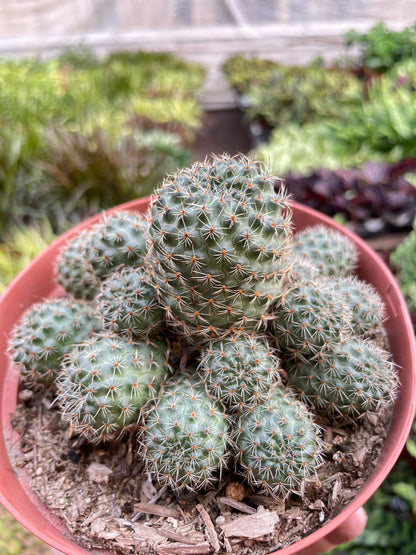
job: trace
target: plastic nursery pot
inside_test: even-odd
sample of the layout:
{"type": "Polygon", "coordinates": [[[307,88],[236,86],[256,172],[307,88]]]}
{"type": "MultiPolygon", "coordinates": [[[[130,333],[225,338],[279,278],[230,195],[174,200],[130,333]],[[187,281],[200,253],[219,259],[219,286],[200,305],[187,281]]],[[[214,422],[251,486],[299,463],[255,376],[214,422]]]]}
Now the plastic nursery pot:
{"type": "MultiPolygon", "coordinates": [[[[370,477],[357,496],[336,516],[322,527],[301,540],[274,553],[281,555],[309,555],[320,553],[346,538],[353,527],[358,534],[363,523],[359,510],[387,476],[401,452],[410,429],[415,411],[416,371],[416,351],[413,328],[403,297],[393,275],[378,255],[361,239],[329,218],[309,208],[293,202],[293,217],[296,230],[319,223],[325,224],[342,232],[355,242],[360,254],[358,272],[360,278],[372,283],[384,299],[388,316],[385,325],[392,354],[399,371],[401,386],[394,410],[390,429],[380,458],[370,477]]],[[[70,536],[65,526],[30,490],[29,479],[24,470],[14,471],[9,456],[10,445],[18,443],[18,438],[11,425],[11,419],[16,407],[19,377],[16,370],[9,360],[6,351],[12,329],[23,313],[33,303],[49,297],[58,296],[63,290],[56,283],[54,274],[55,260],[58,253],[68,239],[100,218],[101,214],[82,223],[60,237],[33,261],[10,285],[0,299],[0,421],[2,432],[0,439],[0,501],[13,516],[31,532],[54,548],[67,555],[108,554],[108,551],[89,551],[76,543],[70,536]]],[[[146,210],[149,199],[145,198],[124,204],[111,210],[130,209],[142,212],[146,210]]]]}

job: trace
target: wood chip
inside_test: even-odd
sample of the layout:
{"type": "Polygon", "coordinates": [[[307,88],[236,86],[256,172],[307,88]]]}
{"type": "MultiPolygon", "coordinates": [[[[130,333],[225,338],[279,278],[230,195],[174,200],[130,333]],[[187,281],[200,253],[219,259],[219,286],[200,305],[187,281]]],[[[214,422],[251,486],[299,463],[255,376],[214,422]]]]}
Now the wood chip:
{"type": "Polygon", "coordinates": [[[134,510],[142,513],[166,517],[181,518],[181,513],[176,509],[160,505],[149,503],[138,503],[134,505],[134,510]]]}
{"type": "Polygon", "coordinates": [[[164,538],[164,536],[159,534],[159,530],[153,526],[149,526],[144,524],[136,523],[132,525],[135,536],[143,540],[149,541],[151,543],[160,543],[164,538]]]}
{"type": "Polygon", "coordinates": [[[222,529],[226,537],[234,537],[257,538],[273,533],[275,526],[279,521],[279,515],[275,512],[260,508],[258,512],[254,515],[243,516],[236,519],[221,526],[222,529]]]}
{"type": "Polygon", "coordinates": [[[210,516],[205,509],[202,504],[198,504],[196,508],[200,514],[206,526],[207,532],[210,540],[215,552],[219,552],[221,548],[217,534],[213,523],[210,516]]]}
{"type": "Polygon", "coordinates": [[[193,546],[189,545],[183,544],[177,542],[170,545],[160,546],[156,548],[158,555],[207,555],[212,553],[212,548],[209,543],[205,543],[193,546]]]}
{"type": "Polygon", "coordinates": [[[108,482],[109,476],[114,472],[110,468],[103,464],[94,462],[87,467],[87,471],[89,478],[93,481],[97,483],[104,483],[108,482]]]}
{"type": "Polygon", "coordinates": [[[172,530],[168,528],[157,528],[158,533],[165,537],[180,543],[183,543],[193,545],[197,545],[201,543],[201,539],[197,539],[190,536],[186,536],[172,530]]]}
{"type": "Polygon", "coordinates": [[[228,497],[222,497],[218,498],[218,502],[220,502],[235,509],[248,514],[256,514],[257,510],[254,508],[244,503],[235,500],[228,497]]]}

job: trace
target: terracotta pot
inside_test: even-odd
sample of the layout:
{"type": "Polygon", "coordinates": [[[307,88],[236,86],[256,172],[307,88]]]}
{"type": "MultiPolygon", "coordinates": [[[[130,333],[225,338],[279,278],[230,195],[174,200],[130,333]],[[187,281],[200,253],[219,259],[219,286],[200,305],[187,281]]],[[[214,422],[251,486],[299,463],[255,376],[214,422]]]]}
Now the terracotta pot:
{"type": "MultiPolygon", "coordinates": [[[[364,523],[359,510],[387,476],[401,452],[410,429],[415,411],[416,369],[416,352],[413,328],[405,303],[398,286],[388,267],[368,245],[356,235],[335,223],[329,218],[309,208],[293,202],[295,227],[299,229],[319,222],[340,230],[354,241],[360,252],[358,273],[359,277],[372,283],[384,299],[388,315],[385,326],[394,360],[399,368],[401,387],[395,407],[391,427],[381,457],[369,479],[357,496],[337,516],[313,533],[296,543],[277,552],[282,555],[319,553],[348,536],[348,531],[357,526],[357,533],[364,523]]],[[[32,303],[60,294],[62,290],[55,282],[54,265],[57,254],[70,237],[95,222],[102,215],[97,215],[64,234],[34,260],[10,285],[0,299],[0,378],[1,428],[3,432],[0,438],[0,500],[7,510],[30,531],[54,548],[68,555],[85,555],[90,552],[76,544],[70,537],[64,525],[42,503],[30,490],[29,481],[24,472],[15,473],[9,460],[8,446],[17,439],[10,422],[16,404],[19,376],[6,355],[7,342],[12,329],[23,313],[32,303]]],[[[127,208],[145,212],[149,199],[141,199],[116,207],[112,211],[127,208]]],[[[103,555],[104,551],[92,552],[103,555]]]]}

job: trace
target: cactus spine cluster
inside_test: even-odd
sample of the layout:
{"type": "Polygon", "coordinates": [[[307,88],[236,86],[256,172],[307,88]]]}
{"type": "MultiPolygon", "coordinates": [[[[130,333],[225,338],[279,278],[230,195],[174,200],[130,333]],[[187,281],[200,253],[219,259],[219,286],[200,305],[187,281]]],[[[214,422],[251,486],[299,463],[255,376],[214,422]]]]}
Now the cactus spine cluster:
{"type": "Polygon", "coordinates": [[[57,279],[67,292],[79,298],[93,299],[98,294],[101,281],[123,266],[142,266],[147,252],[145,233],[147,225],[143,216],[126,211],[121,211],[110,215],[104,215],[96,225],[83,231],[68,242],[58,258],[57,265],[57,279]]]}
{"type": "Polygon", "coordinates": [[[358,252],[353,242],[346,236],[339,232],[321,224],[307,228],[297,234],[294,238],[291,246],[292,252],[296,254],[299,258],[304,258],[310,261],[314,266],[318,268],[321,274],[330,277],[344,277],[351,273],[355,268],[358,258],[358,252]]]}
{"type": "Polygon", "coordinates": [[[291,211],[284,188],[274,191],[277,180],[259,164],[243,156],[232,157],[220,156],[204,163],[198,163],[167,178],[156,192],[149,211],[150,262],[154,267],[156,279],[163,293],[162,298],[167,315],[176,332],[182,335],[191,343],[200,342],[235,331],[248,331],[259,328],[267,318],[270,307],[281,295],[283,278],[287,270],[286,254],[291,225],[291,211]]]}
{"type": "Polygon", "coordinates": [[[61,253],[56,277],[66,290],[68,298],[42,303],[19,323],[10,347],[24,379],[48,382],[53,379],[58,392],[56,405],[73,433],[82,433],[91,441],[110,441],[129,430],[142,429],[140,454],[150,472],[173,488],[204,489],[213,485],[234,457],[235,468],[250,484],[275,496],[304,492],[307,481],[314,479],[324,451],[313,415],[322,413],[331,420],[356,421],[393,403],[398,381],[392,358],[373,341],[385,318],[382,300],[373,288],[353,275],[359,258],[354,243],[343,234],[322,225],[307,228],[292,237],[292,208],[282,183],[261,164],[243,156],[222,155],[192,166],[167,177],[152,197],[146,221],[140,216],[124,211],[108,216],[75,238],[61,253]],[[182,362],[171,369],[170,342],[182,347],[182,362]],[[53,302],[62,303],[64,318],[50,310],[53,302]],[[99,321],[104,329],[94,333],[99,321]],[[92,300],[76,302],[75,297],[92,300]]]}
{"type": "Polygon", "coordinates": [[[63,420],[69,423],[72,430],[84,434],[93,441],[113,439],[132,427],[137,427],[141,417],[143,408],[147,401],[157,395],[161,385],[169,374],[168,353],[168,345],[161,340],[135,342],[110,334],[108,335],[95,335],[90,339],[77,345],[67,356],[58,381],[58,401],[62,409],[63,420]]]}
{"type": "Polygon", "coordinates": [[[302,358],[307,358],[315,355],[323,350],[327,350],[344,338],[351,334],[352,329],[351,320],[351,310],[343,295],[339,294],[331,283],[320,280],[314,281],[301,281],[287,291],[282,299],[271,326],[274,335],[281,349],[290,354],[302,358]]]}

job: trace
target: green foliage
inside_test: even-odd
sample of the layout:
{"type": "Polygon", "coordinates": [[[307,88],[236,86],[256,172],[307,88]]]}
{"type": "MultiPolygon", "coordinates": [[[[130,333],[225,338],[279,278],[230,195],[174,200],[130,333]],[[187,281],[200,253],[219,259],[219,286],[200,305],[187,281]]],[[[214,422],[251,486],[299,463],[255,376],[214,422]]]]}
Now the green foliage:
{"type": "Polygon", "coordinates": [[[274,496],[285,496],[290,492],[303,494],[307,482],[314,477],[315,470],[320,462],[321,443],[319,439],[319,430],[303,406],[295,398],[291,393],[277,388],[267,401],[259,404],[253,409],[241,415],[233,431],[233,438],[236,444],[237,458],[241,468],[241,474],[247,479],[250,484],[263,488],[274,496]]]}
{"type": "Polygon", "coordinates": [[[69,423],[71,430],[83,434],[92,441],[104,441],[118,437],[130,429],[136,429],[141,421],[142,411],[148,400],[156,396],[160,388],[170,371],[168,363],[168,345],[162,340],[132,342],[112,334],[106,335],[92,334],[89,339],[79,343],[67,355],[57,381],[59,394],[57,398],[60,407],[63,420],[69,423]]]}
{"type": "Polygon", "coordinates": [[[221,404],[208,396],[200,382],[183,374],[174,382],[169,383],[157,400],[147,411],[143,439],[143,452],[148,467],[156,476],[159,481],[167,483],[175,489],[185,487],[193,490],[206,488],[217,481],[226,465],[229,455],[227,451],[229,446],[229,423],[221,404]]]}
{"type": "Polygon", "coordinates": [[[0,212],[0,233],[10,221],[27,221],[37,209],[46,212],[55,228],[61,230],[66,224],[64,213],[70,213],[71,224],[90,213],[149,193],[164,174],[189,162],[190,154],[187,148],[200,124],[201,114],[198,98],[205,72],[200,66],[184,62],[171,55],[144,53],[98,59],[84,47],[65,52],[57,59],[42,62],[35,59],[20,61],[0,60],[0,192],[3,200],[0,212]]]}
{"type": "Polygon", "coordinates": [[[363,93],[363,86],[359,79],[350,73],[343,70],[328,70],[322,67],[291,67],[279,65],[268,60],[262,60],[239,56],[228,59],[224,66],[230,85],[235,87],[243,96],[242,100],[246,108],[245,112],[249,121],[259,119],[274,127],[295,123],[301,124],[329,117],[338,117],[340,110],[349,109],[354,105],[360,105],[363,93]]]}
{"type": "Polygon", "coordinates": [[[291,214],[284,189],[274,190],[276,179],[260,164],[240,155],[233,157],[222,155],[184,169],[166,179],[156,192],[151,205],[149,233],[151,246],[149,258],[155,270],[155,280],[163,292],[162,299],[172,326],[191,342],[206,341],[213,337],[239,329],[248,330],[257,328],[262,324],[273,301],[280,297],[283,277],[288,266],[284,256],[290,231],[291,214]]]}
{"type": "Polygon", "coordinates": [[[33,555],[50,555],[50,548],[35,536],[30,533],[9,514],[4,508],[0,506],[0,552],[4,555],[24,555],[28,554],[33,555]]]}
{"type": "Polygon", "coordinates": [[[399,31],[395,31],[387,28],[384,22],[380,22],[375,25],[366,33],[359,33],[353,30],[348,32],[345,36],[345,42],[347,47],[354,47],[358,45],[360,49],[360,54],[359,59],[351,62],[359,67],[365,68],[382,73],[390,69],[394,65],[406,59],[410,59],[416,55],[416,25],[406,27],[399,31]]]}
{"type": "Polygon", "coordinates": [[[373,79],[367,89],[367,96],[362,98],[361,102],[350,106],[348,110],[339,110],[338,114],[316,122],[309,122],[302,126],[294,124],[276,128],[272,133],[269,144],[260,146],[253,155],[267,161],[273,169],[283,175],[291,170],[305,173],[318,167],[332,168],[356,166],[370,160],[394,162],[404,158],[416,156],[415,138],[416,128],[416,89],[414,85],[414,78],[399,78],[397,72],[392,70],[377,79],[373,79]]]}
{"type": "Polygon", "coordinates": [[[32,259],[46,248],[55,238],[54,234],[48,220],[44,218],[31,226],[13,227],[8,231],[6,239],[0,245],[0,295],[12,279],[22,270],[27,266],[32,259]]]}
{"type": "Polygon", "coordinates": [[[410,310],[416,310],[416,219],[412,230],[401,244],[400,243],[391,254],[390,259],[392,264],[394,264],[398,269],[398,278],[401,289],[407,301],[410,310]]]}

